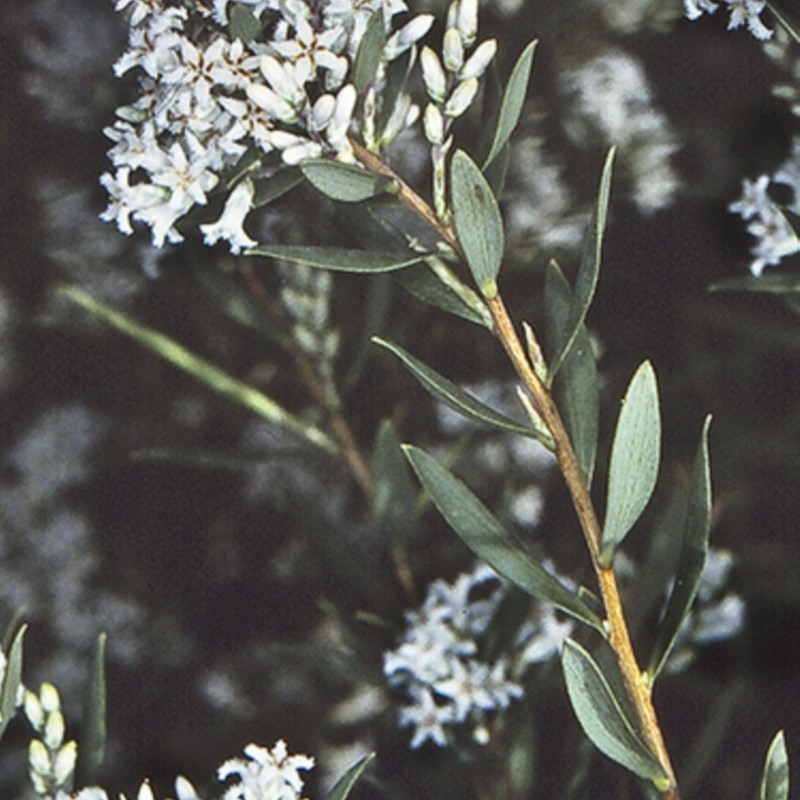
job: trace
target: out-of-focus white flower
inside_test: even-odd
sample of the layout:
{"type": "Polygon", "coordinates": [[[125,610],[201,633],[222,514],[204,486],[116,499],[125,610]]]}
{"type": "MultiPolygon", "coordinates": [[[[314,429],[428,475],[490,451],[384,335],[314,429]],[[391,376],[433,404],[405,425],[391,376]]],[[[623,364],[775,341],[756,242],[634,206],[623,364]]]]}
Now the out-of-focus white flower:
{"type": "Polygon", "coordinates": [[[293,39],[281,42],[274,42],[270,45],[275,52],[295,65],[298,81],[303,84],[315,78],[319,69],[338,71],[347,66],[346,60],[333,49],[336,44],[346,38],[344,30],[337,26],[323,31],[315,31],[306,19],[300,17],[295,21],[296,33],[293,39]]]}
{"type": "Polygon", "coordinates": [[[279,740],[271,750],[254,744],[249,744],[244,750],[245,758],[236,758],[228,760],[218,769],[217,774],[221,782],[233,777],[237,782],[226,790],[223,800],[251,800],[263,798],[270,800],[296,800],[302,790],[304,783],[299,771],[313,769],[314,759],[306,755],[289,755],[285,740],[279,740]]]}
{"type": "Polygon", "coordinates": [[[243,227],[246,216],[251,211],[254,192],[254,187],[251,179],[244,179],[233,189],[226,202],[222,213],[217,222],[201,225],[200,229],[203,234],[205,243],[210,246],[214,244],[221,239],[229,243],[231,253],[238,254],[242,249],[255,246],[257,242],[249,237],[243,227]]]}
{"type": "MultiPolygon", "coordinates": [[[[730,14],[728,29],[734,29],[746,25],[752,35],[759,40],[767,40],[771,38],[774,32],[765,26],[759,16],[766,6],[764,0],[719,0],[727,6],[730,14]]],[[[720,5],[714,0],[684,0],[684,12],[686,17],[691,20],[697,19],[704,13],[714,13],[720,5]]]]}

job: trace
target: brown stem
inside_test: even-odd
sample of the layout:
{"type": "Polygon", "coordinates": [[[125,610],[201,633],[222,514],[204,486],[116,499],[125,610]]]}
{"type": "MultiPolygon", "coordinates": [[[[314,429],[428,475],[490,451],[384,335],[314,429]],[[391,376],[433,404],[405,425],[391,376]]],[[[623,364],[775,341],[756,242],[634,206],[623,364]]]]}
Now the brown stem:
{"type": "Polygon", "coordinates": [[[653,705],[651,691],[644,681],[634,653],[613,569],[604,567],[600,563],[601,528],[587,487],[562,419],[551,394],[537,375],[529,361],[503,302],[499,294],[488,302],[496,327],[495,331],[521,380],[530,393],[537,409],[551,433],[556,444],[556,456],[571,495],[598,580],[607,618],[609,643],[616,657],[626,688],[635,708],[644,738],[661,763],[670,781],[670,787],[662,794],[669,800],[678,800],[679,796],[675,777],[653,705]]]}
{"type": "MultiPolygon", "coordinates": [[[[615,655],[628,693],[637,714],[640,727],[646,742],[660,762],[671,784],[662,794],[665,800],[680,800],[678,786],[652,701],[651,690],[644,682],[632,645],[614,573],[600,563],[601,529],[588,488],[585,483],[568,434],[552,396],[531,365],[503,302],[500,294],[487,301],[495,326],[495,332],[524,385],[530,393],[537,410],[552,434],[556,447],[556,455],[580,523],[598,581],[607,619],[609,644],[615,655]]],[[[427,203],[375,154],[353,141],[354,154],[366,168],[396,180],[399,189],[397,194],[406,205],[425,219],[456,252],[462,252],[452,229],[441,221],[427,203]]],[[[539,347],[531,330],[532,345],[539,347]]]]}

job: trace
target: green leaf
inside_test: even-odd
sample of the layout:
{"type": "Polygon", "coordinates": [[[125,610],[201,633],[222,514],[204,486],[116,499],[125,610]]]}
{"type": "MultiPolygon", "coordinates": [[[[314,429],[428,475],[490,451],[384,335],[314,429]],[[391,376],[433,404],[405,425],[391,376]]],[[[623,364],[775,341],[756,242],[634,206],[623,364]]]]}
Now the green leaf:
{"type": "Polygon", "coordinates": [[[500,268],[504,250],[503,224],[498,203],[487,181],[474,161],[462,150],[457,150],[452,159],[450,175],[452,208],[454,225],[460,245],[478,288],[487,299],[493,298],[497,293],[496,279],[500,268]]]}
{"type": "Polygon", "coordinates": [[[435,505],[450,526],[472,550],[498,572],[517,586],[538,599],[553,605],[605,635],[602,620],[576,596],[541,566],[503,526],[466,486],[423,450],[404,444],[403,449],[420,481],[435,505]]]}
{"type": "Polygon", "coordinates": [[[396,251],[379,251],[333,247],[283,245],[277,244],[261,244],[246,251],[246,255],[258,255],[298,262],[308,266],[336,271],[364,273],[386,272],[403,268],[419,262],[425,256],[410,250],[396,251]]]}
{"type": "Polygon", "coordinates": [[[28,625],[22,625],[16,634],[8,651],[6,667],[0,691],[0,737],[2,736],[15,713],[22,675],[23,645],[24,636],[28,625]]]}
{"type": "Polygon", "coordinates": [[[93,652],[91,669],[79,742],[76,784],[82,786],[96,784],[99,780],[105,752],[106,734],[106,691],[105,658],[106,633],[101,633],[97,638],[93,652]]]}
{"type": "Polygon", "coordinates": [[[353,787],[370,762],[374,759],[376,753],[369,753],[354,764],[347,771],[336,783],[328,794],[325,800],[347,800],[348,797],[353,787]]]}
{"type": "Polygon", "coordinates": [[[405,290],[420,300],[444,311],[479,325],[487,327],[487,323],[476,310],[469,305],[451,289],[441,282],[430,270],[426,265],[418,265],[397,272],[392,276],[405,290]]]}
{"type": "Polygon", "coordinates": [[[262,207],[278,199],[303,182],[304,176],[299,167],[289,166],[278,170],[267,179],[254,181],[255,189],[253,203],[254,208],[262,207]]]}
{"type": "Polygon", "coordinates": [[[554,379],[574,342],[591,304],[599,277],[603,239],[606,223],[615,148],[611,148],[607,154],[602,173],[598,195],[595,207],[585,239],[581,261],[576,281],[572,306],[560,340],[549,365],[550,381],[554,379]]]}
{"type": "Polygon", "coordinates": [[[483,165],[484,170],[493,162],[509,140],[519,120],[528,89],[534,53],[538,41],[534,40],[528,44],[519,57],[513,69],[504,93],[491,146],[483,165]]]}
{"type": "Polygon", "coordinates": [[[415,516],[414,509],[417,490],[412,481],[407,462],[402,453],[400,441],[390,420],[384,420],[379,429],[372,455],[372,472],[375,490],[375,514],[394,542],[402,542],[413,526],[415,516]]]}
{"type": "Polygon", "coordinates": [[[608,681],[591,655],[573,640],[567,639],[564,644],[562,655],[562,666],[569,698],[580,725],[588,739],[604,754],[637,775],[655,783],[663,784],[668,778],[657,758],[645,744],[615,697],[608,681]]]}
{"type": "Polygon", "coordinates": [[[352,75],[352,81],[359,96],[373,82],[382,59],[383,52],[386,42],[383,8],[378,8],[369,19],[357,49],[354,61],[352,75]]]}
{"type": "Polygon", "coordinates": [[[657,385],[655,373],[649,361],[644,361],[631,380],[620,409],[610,460],[606,509],[601,546],[601,564],[610,566],[615,550],[641,515],[648,503],[655,487],[660,461],[661,428],[657,385]]]}
{"type": "Polygon", "coordinates": [[[443,403],[470,420],[502,430],[524,435],[538,440],[550,449],[554,451],[554,443],[548,433],[515,422],[476,399],[449,380],[399,346],[378,337],[372,337],[372,341],[390,351],[400,359],[409,371],[428,392],[443,403]]]}
{"type": "Polygon", "coordinates": [[[0,649],[4,654],[8,653],[20,625],[26,614],[26,610],[23,606],[15,611],[5,629],[0,644],[0,649]]]}
{"type": "Polygon", "coordinates": [[[788,800],[789,794],[789,765],[784,733],[780,730],[773,739],[767,753],[760,786],[759,800],[788,800]]]}
{"type": "Polygon", "coordinates": [[[411,48],[388,64],[386,68],[386,78],[380,93],[380,106],[378,111],[376,128],[378,141],[381,141],[391,117],[400,98],[405,91],[408,80],[414,61],[414,48],[411,48]]]}
{"type": "Polygon", "coordinates": [[[707,417],[704,423],[700,442],[689,481],[678,497],[676,518],[680,521],[680,529],[672,528],[671,535],[677,535],[679,529],[682,542],[672,589],[649,663],[645,679],[652,685],[667,660],[683,621],[689,612],[698,590],[708,548],[712,496],[708,447],[708,434],[711,418],[707,417]]]}
{"type": "Polygon", "coordinates": [[[229,25],[230,35],[232,39],[241,39],[244,44],[248,44],[261,36],[262,27],[259,20],[248,7],[240,4],[235,4],[230,11],[229,20],[229,25]]]}
{"type": "Polygon", "coordinates": [[[769,272],[758,277],[750,276],[730,278],[716,283],[709,287],[709,291],[738,291],[779,294],[800,293],[800,273],[793,272],[781,273],[769,272]]]}
{"type": "Polygon", "coordinates": [[[75,288],[62,288],[60,292],[95,316],[213,389],[272,422],[300,436],[307,441],[331,454],[338,454],[339,448],[325,433],[291,414],[270,398],[247,384],[232,377],[207,361],[195,355],[170,338],[146,326],[139,324],[75,288]]]}
{"type": "MultiPolygon", "coordinates": [[[[565,359],[553,385],[554,394],[573,448],[587,486],[591,487],[596,457],[599,421],[599,396],[597,366],[592,346],[585,325],[581,325],[570,350],[565,359]]],[[[566,327],[573,301],[570,287],[556,262],[552,261],[548,266],[545,283],[545,322],[548,342],[558,341],[566,327]]]]}
{"type": "Polygon", "coordinates": [[[795,42],[800,44],[800,26],[791,20],[788,16],[774,0],[765,0],[766,5],[769,10],[776,18],[795,42]]]}
{"type": "Polygon", "coordinates": [[[391,190],[395,182],[390,178],[351,164],[347,164],[329,159],[309,159],[300,164],[301,172],[317,190],[334,200],[346,202],[360,202],[391,190]]]}

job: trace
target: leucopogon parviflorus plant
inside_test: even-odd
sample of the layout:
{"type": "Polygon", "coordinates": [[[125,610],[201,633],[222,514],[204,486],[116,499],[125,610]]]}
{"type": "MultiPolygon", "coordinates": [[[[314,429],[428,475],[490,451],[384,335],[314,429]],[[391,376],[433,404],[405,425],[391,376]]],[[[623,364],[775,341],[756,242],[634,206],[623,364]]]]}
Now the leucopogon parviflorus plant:
{"type": "MultiPolygon", "coordinates": [[[[128,48],[113,67],[116,76],[137,75],[138,95],[106,130],[113,169],[100,177],[110,201],[102,216],[127,236],[144,224],[157,248],[200,237],[208,247],[222,242],[250,276],[273,265],[283,275],[278,301],[290,344],[326,415],[312,420],[293,413],[259,390],[73,287],[64,296],[229,398],[347,466],[374,516],[397,543],[397,534],[418,524],[425,507],[410,476],[415,474],[429,501],[481,561],[453,582],[434,581],[418,610],[407,613],[404,638],[384,653],[383,672],[391,690],[404,696],[399,725],[411,728],[410,747],[486,745],[507,709],[524,698],[523,675],[535,665],[559,658],[567,694],[583,733],[599,751],[633,775],[647,795],[678,800],[680,784],[652,695],[657,680],[692,659],[692,643],[732,635],[742,625],[743,603],[724,587],[732,556],[709,548],[711,485],[706,418],[685,481],[676,487],[664,525],[652,527],[653,551],[671,541],[670,572],[651,585],[620,548],[654,496],[661,462],[661,416],[657,374],[648,360],[637,368],[622,399],[607,464],[602,519],[596,510],[599,409],[598,367],[586,319],[598,282],[616,150],[605,159],[575,278],[571,283],[555,260],[546,267],[542,319],[516,323],[501,291],[506,240],[500,202],[508,170],[510,142],[522,115],[537,42],[524,46],[505,81],[490,90],[481,84],[496,77],[497,40],[480,37],[478,0],[453,0],[439,25],[432,13],[413,13],[403,0],[210,0],[115,0],[130,24],[128,48]],[[432,453],[400,440],[390,420],[377,430],[371,459],[364,458],[346,422],[333,366],[340,342],[328,319],[331,273],[391,274],[420,301],[494,336],[509,362],[524,420],[488,405],[393,341],[375,336],[374,343],[392,356],[441,404],[478,426],[534,444],[561,473],[577,517],[596,583],[590,589],[559,573],[550,560],[532,549],[450,469],[457,453],[432,453]],[[304,182],[332,201],[363,211],[368,237],[353,237],[358,246],[281,243],[260,235],[259,218],[304,182]],[[402,176],[403,142],[421,142],[429,164],[430,190],[417,187],[402,176]],[[484,141],[461,147],[461,128],[483,101],[484,141]],[[647,653],[636,647],[631,618],[644,619],[658,619],[647,653]],[[636,613],[624,600],[639,589],[636,613]]],[[[0,733],[21,706],[33,729],[28,763],[33,791],[41,798],[107,800],[107,792],[94,784],[102,757],[105,718],[102,637],[93,671],[86,739],[68,740],[57,689],[44,683],[37,694],[22,687],[23,628],[13,623],[4,642],[0,733]]],[[[310,756],[291,755],[282,739],[269,749],[253,744],[218,769],[226,800],[294,800],[304,788],[299,772],[314,766],[310,756]]],[[[788,760],[781,732],[769,746],[760,790],[762,800],[788,798],[788,760]]],[[[759,15],[770,2],[728,2],[731,28],[746,25],[759,40],[771,36],[759,15]]],[[[746,199],[733,208],[747,219],[767,215],[764,178],[747,185],[746,199]]],[[[402,545],[391,546],[397,577],[411,599],[416,597],[414,577],[402,545]]],[[[327,796],[344,800],[370,759],[358,760],[327,796]]],[[[685,0],[688,18],[716,11],[720,3],[685,0]]],[[[177,779],[176,800],[200,797],[187,779],[177,779]]],[[[759,253],[752,272],[774,263],[775,253],[759,253]]],[[[146,781],[138,790],[138,800],[154,797],[146,781]]]]}

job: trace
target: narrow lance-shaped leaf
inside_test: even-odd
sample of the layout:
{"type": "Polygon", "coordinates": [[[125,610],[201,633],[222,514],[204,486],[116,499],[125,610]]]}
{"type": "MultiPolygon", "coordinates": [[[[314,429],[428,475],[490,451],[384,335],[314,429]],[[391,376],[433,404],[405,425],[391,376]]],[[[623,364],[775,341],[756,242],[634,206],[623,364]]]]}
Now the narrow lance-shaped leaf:
{"type": "Polygon", "coordinates": [[[371,462],[375,488],[375,511],[378,518],[395,542],[400,543],[413,526],[416,488],[411,477],[407,462],[402,453],[400,442],[391,420],[385,420],[380,426],[374,447],[371,462]]]}
{"type": "Polygon", "coordinates": [[[448,379],[399,346],[378,337],[373,337],[372,341],[388,350],[398,357],[409,371],[428,392],[449,407],[468,419],[497,428],[537,439],[550,449],[554,450],[554,442],[547,431],[535,429],[515,422],[470,395],[448,379]]]}
{"type": "Polygon", "coordinates": [[[601,544],[601,564],[610,566],[615,550],[643,512],[652,495],[659,470],[661,429],[657,384],[655,374],[649,361],[645,361],[634,374],[624,398],[618,419],[610,460],[606,511],[601,544]]]}
{"type": "Polygon", "coordinates": [[[598,281],[602,250],[602,244],[606,223],[615,148],[611,148],[607,155],[602,172],[597,200],[585,239],[581,261],[575,285],[573,301],[569,316],[557,348],[551,358],[549,369],[549,380],[553,381],[574,342],[591,304],[598,281]]]}
{"type": "Polygon", "coordinates": [[[534,40],[528,44],[519,57],[512,71],[503,96],[491,145],[483,165],[484,170],[493,162],[510,138],[518,122],[527,93],[535,49],[538,42],[534,40]]]}
{"type": "Polygon", "coordinates": [[[751,275],[726,279],[710,286],[709,291],[740,291],[775,294],[793,294],[800,293],[800,276],[795,272],[790,273],[770,273],[756,277],[751,275]]]}
{"type": "Polygon", "coordinates": [[[0,738],[14,715],[22,677],[23,641],[27,626],[23,625],[16,634],[7,655],[6,667],[0,691],[0,738]]]}
{"type": "Polygon", "coordinates": [[[432,457],[416,447],[404,445],[403,449],[419,479],[435,505],[450,526],[472,550],[498,572],[517,586],[538,599],[553,605],[605,635],[601,619],[580,599],[543,568],[501,524],[470,490],[432,457]]]}
{"type": "Polygon", "coordinates": [[[712,496],[708,446],[708,434],[711,418],[707,417],[704,424],[698,449],[687,485],[681,489],[683,496],[679,501],[682,520],[682,542],[672,589],[649,663],[645,678],[651,684],[655,681],[669,655],[684,619],[690,611],[698,590],[708,548],[712,496]]]}
{"type": "Polygon", "coordinates": [[[260,21],[255,15],[252,10],[241,4],[237,3],[231,8],[229,16],[230,20],[229,25],[230,35],[232,39],[241,39],[243,43],[247,44],[256,39],[261,35],[262,27],[260,21]]]}
{"type": "Polygon", "coordinates": [[[255,189],[253,200],[253,207],[258,208],[275,201],[303,182],[304,176],[298,167],[292,166],[282,168],[266,179],[254,181],[255,189]]]}
{"type": "Polygon", "coordinates": [[[635,774],[652,782],[660,789],[669,787],[669,780],[658,759],[649,749],[615,697],[608,681],[591,655],[573,640],[567,639],[562,652],[562,666],[569,698],[580,725],[589,740],[603,753],[635,774]]]}
{"type": "Polygon", "coordinates": [[[92,666],[86,694],[84,716],[81,727],[76,774],[76,785],[86,786],[96,784],[99,779],[105,753],[106,733],[106,691],[105,656],[106,634],[101,632],[96,641],[92,656],[92,666]]]}
{"type": "Polygon", "coordinates": [[[504,239],[503,224],[498,203],[489,184],[474,161],[462,150],[457,150],[452,159],[450,174],[451,196],[454,226],[465,258],[479,290],[488,300],[497,295],[496,279],[500,269],[504,250],[504,239]]]}
{"type": "Polygon", "coordinates": [[[786,749],[784,731],[779,731],[773,739],[767,753],[760,786],[759,800],[789,800],[789,782],[790,778],[788,756],[786,749]]]}
{"type": "Polygon", "coordinates": [[[390,190],[394,183],[392,179],[351,164],[347,164],[329,159],[310,159],[301,163],[300,168],[303,174],[316,189],[332,199],[344,202],[360,202],[390,190]]]}
{"type": "Polygon", "coordinates": [[[270,398],[247,384],[230,376],[207,361],[198,357],[170,338],[148,327],[135,322],[124,315],[95,300],[85,293],[75,288],[62,288],[63,294],[92,314],[139,343],[216,391],[228,397],[274,423],[300,436],[307,441],[332,454],[338,454],[338,447],[324,432],[304,422],[287,411],[270,398]]]}
{"type": "MultiPolygon", "coordinates": [[[[587,487],[591,486],[595,465],[599,421],[599,393],[596,361],[590,339],[585,325],[581,325],[572,347],[566,357],[553,385],[554,394],[587,487]]],[[[552,261],[548,266],[545,283],[545,320],[548,343],[559,340],[559,331],[565,330],[572,302],[572,292],[567,281],[556,262],[552,261]]]]}
{"type": "Polygon", "coordinates": [[[346,800],[355,784],[368,765],[375,757],[375,753],[370,753],[360,759],[352,766],[347,771],[336,783],[328,794],[325,800],[346,800]]]}
{"type": "Polygon", "coordinates": [[[353,66],[353,77],[352,81],[359,95],[372,83],[375,78],[382,56],[386,41],[383,8],[378,8],[369,19],[358,46],[353,66]]]}
{"type": "Polygon", "coordinates": [[[335,271],[363,273],[376,273],[392,271],[418,263],[425,255],[406,250],[402,251],[384,251],[315,246],[263,244],[247,250],[246,255],[258,255],[294,261],[308,266],[335,271]]]}

